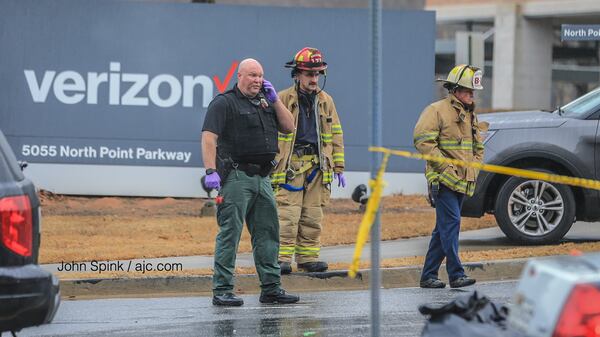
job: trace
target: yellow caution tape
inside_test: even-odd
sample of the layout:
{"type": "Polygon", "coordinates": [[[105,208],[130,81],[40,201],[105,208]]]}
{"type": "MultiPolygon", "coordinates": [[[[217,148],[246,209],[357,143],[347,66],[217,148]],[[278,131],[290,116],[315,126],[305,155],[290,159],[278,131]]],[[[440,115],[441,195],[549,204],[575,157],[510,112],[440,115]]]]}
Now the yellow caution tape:
{"type": "Polygon", "coordinates": [[[370,180],[370,185],[372,192],[367,204],[365,213],[360,225],[352,264],[349,269],[348,274],[351,278],[355,278],[357,274],[362,250],[368,238],[371,227],[377,213],[385,184],[383,178],[390,154],[404,157],[451,164],[458,166],[475,168],[484,171],[501,174],[545,181],[593,189],[600,190],[600,181],[553,174],[542,172],[481,163],[415,153],[407,151],[393,150],[382,147],[370,147],[368,151],[375,152],[381,152],[385,154],[375,180],[370,180]]]}
{"type": "Polygon", "coordinates": [[[375,152],[381,152],[387,154],[391,154],[410,158],[454,164],[458,166],[475,168],[484,171],[525,178],[540,180],[562,184],[600,190],[600,181],[553,174],[543,172],[507,167],[503,166],[479,163],[428,155],[413,153],[406,151],[393,150],[381,147],[370,147],[368,151],[375,152]]]}
{"type": "Polygon", "coordinates": [[[391,154],[389,153],[385,153],[381,164],[378,170],[375,180],[370,180],[369,184],[371,188],[372,193],[368,200],[363,218],[360,225],[352,263],[348,271],[349,277],[354,278],[356,277],[358,270],[363,247],[368,238],[370,230],[376,216],[385,185],[385,181],[383,179],[388,160],[391,154]]]}

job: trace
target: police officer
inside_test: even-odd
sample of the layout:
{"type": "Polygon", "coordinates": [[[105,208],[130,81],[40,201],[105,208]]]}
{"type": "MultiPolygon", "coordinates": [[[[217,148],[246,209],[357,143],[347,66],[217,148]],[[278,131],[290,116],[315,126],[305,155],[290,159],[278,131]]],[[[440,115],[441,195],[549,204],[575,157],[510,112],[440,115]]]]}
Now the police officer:
{"type": "Polygon", "coordinates": [[[277,150],[277,132],[291,132],[293,128],[292,116],[288,109],[283,105],[271,83],[263,79],[263,69],[259,62],[253,59],[245,59],[239,64],[237,76],[238,81],[232,89],[216,97],[209,105],[202,132],[202,155],[206,170],[205,187],[219,189],[217,216],[219,232],[216,238],[214,261],[213,290],[213,305],[236,306],[243,305],[243,300],[234,294],[233,276],[237,250],[244,222],[246,222],[251,238],[256,269],[261,283],[260,303],[294,303],[300,300],[298,296],[287,294],[280,286],[280,270],[277,260],[279,245],[279,227],[275,200],[269,177],[277,150]]]}
{"type": "MultiPolygon", "coordinates": [[[[481,132],[487,130],[487,123],[479,123],[474,112],[475,107],[473,94],[474,90],[484,89],[481,84],[482,72],[478,68],[468,65],[458,65],[452,69],[445,80],[441,80],[448,91],[447,97],[430,105],[422,112],[414,130],[414,144],[419,153],[435,156],[477,162],[482,162],[484,148],[481,132]]],[[[466,275],[458,255],[459,236],[462,205],[465,195],[469,196],[473,194],[478,173],[475,169],[456,166],[452,164],[428,161],[425,174],[429,187],[430,203],[436,208],[436,224],[434,228],[422,272],[420,284],[421,288],[445,288],[445,283],[438,279],[438,271],[442,262],[446,257],[446,267],[451,287],[455,288],[473,285],[476,281],[466,275]]]]}
{"type": "Polygon", "coordinates": [[[319,77],[325,76],[326,64],[319,49],[305,47],[296,53],[292,61],[287,63],[286,67],[291,68],[291,74],[294,80],[294,85],[280,93],[281,100],[294,116],[296,132],[279,134],[279,145],[278,164],[271,179],[277,191],[280,227],[280,247],[279,258],[282,274],[292,273],[291,262],[295,255],[298,268],[310,272],[322,272],[328,269],[327,263],[319,260],[321,231],[323,214],[322,207],[328,204],[330,198],[332,178],[337,178],[339,186],[345,187],[346,181],[344,174],[344,148],[342,127],[332,97],[319,87],[319,77]]]}

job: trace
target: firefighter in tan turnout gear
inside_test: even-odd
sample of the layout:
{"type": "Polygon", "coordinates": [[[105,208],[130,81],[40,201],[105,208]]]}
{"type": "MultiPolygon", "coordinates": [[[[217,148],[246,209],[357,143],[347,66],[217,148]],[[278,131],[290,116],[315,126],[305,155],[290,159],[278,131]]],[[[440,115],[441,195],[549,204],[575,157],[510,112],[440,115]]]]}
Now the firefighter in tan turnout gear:
{"type": "MultiPolygon", "coordinates": [[[[446,80],[441,80],[448,91],[447,97],[428,106],[422,113],[414,130],[414,144],[417,150],[424,154],[468,161],[483,162],[484,147],[481,132],[487,130],[487,123],[478,123],[475,110],[473,91],[483,89],[481,84],[482,72],[478,68],[468,65],[458,65],[451,70],[446,80]]],[[[438,278],[438,271],[442,261],[446,258],[446,266],[451,288],[457,288],[474,284],[475,280],[466,276],[458,254],[461,208],[465,195],[472,197],[478,173],[475,169],[456,166],[452,164],[428,161],[426,167],[426,176],[429,186],[430,203],[436,208],[436,224],[432,234],[419,285],[424,288],[444,288],[446,284],[438,278]]]]}
{"type": "Polygon", "coordinates": [[[296,131],[288,134],[279,133],[279,153],[276,158],[278,163],[272,176],[272,182],[276,192],[280,226],[280,243],[279,260],[282,275],[292,273],[292,261],[295,256],[298,269],[310,272],[322,272],[328,269],[327,262],[319,261],[321,229],[323,214],[322,207],[329,203],[332,179],[337,179],[338,185],[345,188],[343,132],[333,99],[319,87],[319,76],[326,77],[325,71],[327,67],[319,50],[307,47],[300,50],[285,67],[292,68],[291,74],[294,81],[293,86],[279,93],[282,102],[294,115],[296,131]]]}

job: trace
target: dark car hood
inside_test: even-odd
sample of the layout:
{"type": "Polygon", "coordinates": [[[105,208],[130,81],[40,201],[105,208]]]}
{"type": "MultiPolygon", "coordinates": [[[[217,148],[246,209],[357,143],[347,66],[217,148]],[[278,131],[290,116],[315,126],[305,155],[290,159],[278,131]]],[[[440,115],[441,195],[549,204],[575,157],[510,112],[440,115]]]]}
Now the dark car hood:
{"type": "Polygon", "coordinates": [[[521,111],[517,112],[513,112],[491,113],[478,115],[479,120],[488,122],[490,125],[489,129],[508,129],[531,128],[548,128],[557,127],[565,123],[567,119],[554,113],[539,111],[521,111]]]}

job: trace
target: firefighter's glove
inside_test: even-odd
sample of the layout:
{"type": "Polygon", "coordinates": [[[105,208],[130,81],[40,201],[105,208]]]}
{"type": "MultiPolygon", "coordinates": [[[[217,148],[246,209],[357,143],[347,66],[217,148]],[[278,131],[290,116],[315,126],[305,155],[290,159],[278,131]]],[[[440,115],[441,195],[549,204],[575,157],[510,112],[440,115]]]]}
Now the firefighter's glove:
{"type": "Polygon", "coordinates": [[[435,208],[437,199],[438,199],[439,189],[439,183],[433,183],[428,185],[428,197],[431,207],[435,208]]]}
{"type": "Polygon", "coordinates": [[[205,187],[209,189],[214,189],[219,190],[221,186],[221,179],[218,173],[217,172],[213,172],[205,177],[205,187]]]}
{"type": "Polygon", "coordinates": [[[278,96],[276,91],[272,84],[268,80],[264,80],[263,83],[264,92],[265,96],[267,99],[271,104],[275,103],[278,99],[278,96]]]}
{"type": "Polygon", "coordinates": [[[338,187],[340,187],[345,188],[346,184],[346,179],[343,173],[335,173],[334,176],[338,181],[338,187]]]}

